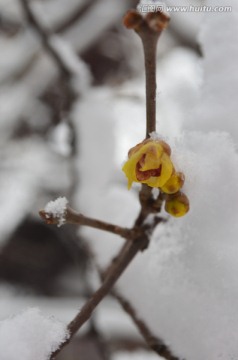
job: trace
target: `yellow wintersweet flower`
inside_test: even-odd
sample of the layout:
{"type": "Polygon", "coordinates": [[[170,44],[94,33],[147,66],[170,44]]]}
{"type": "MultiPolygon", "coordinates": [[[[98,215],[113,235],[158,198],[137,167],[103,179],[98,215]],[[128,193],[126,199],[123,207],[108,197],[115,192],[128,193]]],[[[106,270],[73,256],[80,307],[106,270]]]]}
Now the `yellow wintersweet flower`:
{"type": "Polygon", "coordinates": [[[128,188],[129,190],[133,182],[137,182],[146,184],[151,187],[161,187],[168,181],[172,174],[174,170],[172,162],[170,158],[171,151],[168,144],[161,140],[146,139],[142,143],[138,144],[129,151],[128,156],[129,158],[122,168],[124,172],[128,179],[128,188]]]}

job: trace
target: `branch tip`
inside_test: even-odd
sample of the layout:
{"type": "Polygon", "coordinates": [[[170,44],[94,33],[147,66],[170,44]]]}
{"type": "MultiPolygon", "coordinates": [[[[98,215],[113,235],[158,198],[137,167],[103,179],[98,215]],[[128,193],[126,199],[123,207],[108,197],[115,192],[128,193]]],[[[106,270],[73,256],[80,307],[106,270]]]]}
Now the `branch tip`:
{"type": "Polygon", "coordinates": [[[137,32],[145,31],[146,29],[155,32],[159,33],[163,31],[168,25],[170,18],[166,13],[160,11],[148,13],[144,18],[137,10],[131,9],[124,15],[123,19],[123,23],[125,27],[129,29],[133,29],[137,32]]]}

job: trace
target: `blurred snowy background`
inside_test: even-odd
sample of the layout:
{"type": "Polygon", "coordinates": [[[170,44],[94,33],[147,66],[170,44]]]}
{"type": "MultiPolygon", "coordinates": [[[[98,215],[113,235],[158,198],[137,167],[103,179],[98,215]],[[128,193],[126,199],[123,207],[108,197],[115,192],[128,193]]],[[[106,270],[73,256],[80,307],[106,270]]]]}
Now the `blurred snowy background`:
{"type": "MultiPolygon", "coordinates": [[[[140,41],[134,33],[123,28],[121,21],[123,14],[138,3],[133,0],[33,0],[29,2],[33,12],[47,35],[48,43],[43,46],[41,37],[29,20],[20,0],[0,0],[0,210],[0,319],[5,319],[30,307],[38,307],[45,316],[54,316],[65,324],[71,320],[87,297],[90,288],[97,285],[97,279],[88,260],[86,245],[90,243],[101,265],[105,266],[121,246],[121,240],[113,236],[90,229],[77,229],[67,225],[59,229],[43,225],[38,216],[38,210],[55,197],[66,196],[73,207],[89,216],[95,217],[126,226],[131,226],[139,208],[137,197],[139,187],[135,185],[129,193],[124,176],[120,169],[129,149],[145,137],[145,103],[143,57],[140,41]]],[[[157,131],[170,142],[173,152],[173,160],[186,176],[185,191],[190,198],[191,212],[183,219],[172,219],[157,228],[149,249],[138,257],[120,281],[120,289],[131,301],[141,315],[179,357],[189,360],[238,360],[238,236],[238,156],[237,152],[238,76],[238,4],[236,0],[186,0],[174,1],[166,0],[167,5],[183,5],[232,6],[232,12],[170,12],[171,22],[159,41],[158,56],[157,131]]],[[[58,358],[62,360],[128,360],[157,359],[156,355],[150,353],[131,322],[112,299],[108,298],[97,310],[93,320],[58,358]]],[[[50,327],[45,319],[40,327],[41,315],[34,309],[16,317],[12,327],[10,320],[0,322],[0,360],[31,359],[46,360],[48,348],[37,357],[33,351],[47,328],[49,341],[56,342],[55,327],[62,339],[62,326],[50,327]],[[26,347],[23,353],[21,343],[18,350],[11,352],[12,346],[19,341],[15,328],[23,329],[25,324],[38,324],[39,334],[32,338],[26,333],[22,340],[26,347]]]]}

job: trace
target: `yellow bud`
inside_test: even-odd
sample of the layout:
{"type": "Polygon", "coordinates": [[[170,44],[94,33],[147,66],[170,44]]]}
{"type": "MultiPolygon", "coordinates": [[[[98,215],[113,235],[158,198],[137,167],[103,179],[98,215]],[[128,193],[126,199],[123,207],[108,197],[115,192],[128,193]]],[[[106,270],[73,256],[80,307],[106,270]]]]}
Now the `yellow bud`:
{"type": "Polygon", "coordinates": [[[165,204],[165,211],[171,215],[175,217],[181,217],[185,215],[189,210],[189,201],[187,197],[184,193],[180,192],[177,192],[177,193],[170,195],[168,195],[165,204]]]}
{"type": "Polygon", "coordinates": [[[161,188],[161,190],[165,193],[169,194],[173,194],[179,191],[182,187],[184,183],[185,179],[185,177],[183,173],[181,172],[174,172],[170,178],[161,188]]]}

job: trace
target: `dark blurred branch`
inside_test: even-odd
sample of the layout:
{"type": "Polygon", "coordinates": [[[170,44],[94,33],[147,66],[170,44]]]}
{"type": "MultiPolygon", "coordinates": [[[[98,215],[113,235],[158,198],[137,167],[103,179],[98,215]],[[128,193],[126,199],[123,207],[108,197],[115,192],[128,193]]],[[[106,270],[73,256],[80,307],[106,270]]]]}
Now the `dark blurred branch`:
{"type": "Polygon", "coordinates": [[[51,46],[50,42],[50,38],[51,34],[47,30],[43,28],[36,16],[32,10],[30,4],[28,0],[20,0],[28,22],[35,30],[41,38],[42,44],[56,64],[60,71],[66,78],[70,78],[71,74],[71,73],[66,65],[55,49],[51,46]]]}
{"type": "MultiPolygon", "coordinates": [[[[30,5],[29,0],[20,0],[28,22],[37,33],[40,37],[42,44],[50,57],[53,59],[59,71],[61,79],[65,86],[61,86],[64,107],[62,110],[58,105],[57,112],[57,117],[61,122],[62,118],[62,114],[64,114],[64,118],[67,118],[69,126],[71,127],[74,140],[72,143],[72,151],[71,155],[74,156],[76,152],[75,139],[77,133],[73,130],[74,126],[71,120],[71,113],[74,102],[79,95],[74,88],[71,81],[75,75],[73,71],[67,63],[62,55],[52,44],[51,40],[53,34],[42,26],[37,17],[34,13],[30,5]]],[[[71,191],[69,195],[70,197],[74,192],[76,185],[78,179],[77,172],[73,163],[72,164],[71,170],[72,176],[72,182],[71,191]]],[[[61,103],[58,101],[59,105],[61,103]]]]}
{"type": "Polygon", "coordinates": [[[152,333],[152,332],[144,320],[143,320],[138,316],[136,311],[135,309],[130,302],[115,289],[111,290],[111,294],[120,304],[123,309],[130,317],[136,326],[149,347],[156,353],[160,356],[164,357],[167,360],[179,360],[179,358],[173,355],[171,351],[167,345],[160,339],[152,333]]]}
{"type": "Polygon", "coordinates": [[[0,11],[0,33],[2,32],[7,35],[10,36],[14,36],[17,32],[21,30],[22,26],[19,22],[9,18],[5,16],[0,11]]]}
{"type": "Polygon", "coordinates": [[[84,4],[82,5],[77,9],[76,9],[70,17],[66,19],[60,24],[54,28],[53,33],[59,33],[63,32],[72,26],[84,16],[89,10],[98,0],[86,0],[84,4]]]}

